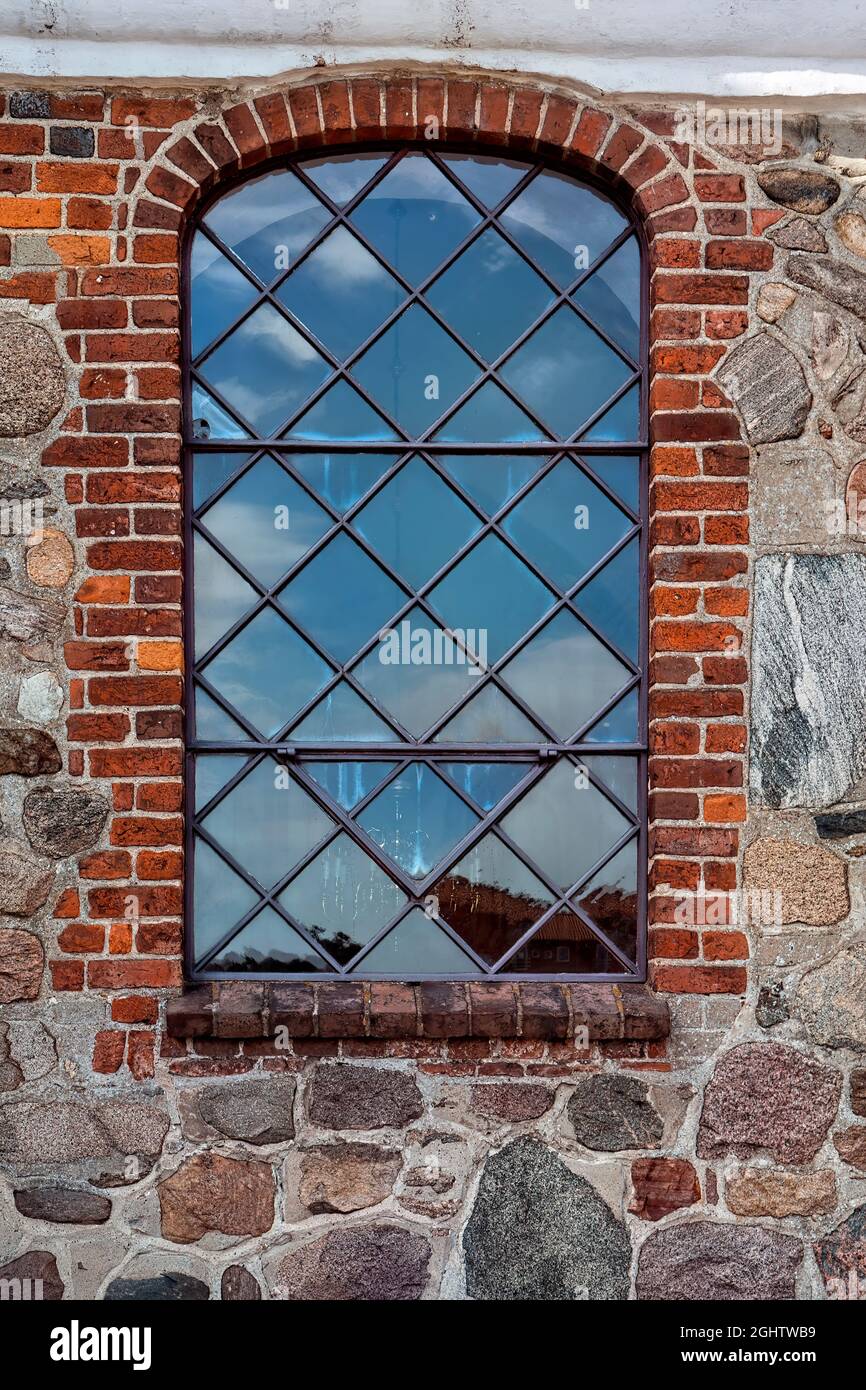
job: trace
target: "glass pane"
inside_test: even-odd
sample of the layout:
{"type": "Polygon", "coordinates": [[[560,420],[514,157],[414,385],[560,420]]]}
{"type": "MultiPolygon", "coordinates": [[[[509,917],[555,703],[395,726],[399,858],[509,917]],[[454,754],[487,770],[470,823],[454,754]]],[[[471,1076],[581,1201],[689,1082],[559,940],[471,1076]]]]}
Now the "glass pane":
{"type": "Polygon", "coordinates": [[[443,161],[478,200],[490,208],[496,208],[508,194],[529,171],[531,166],[492,156],[449,154],[442,156],[443,161]]]}
{"type": "Polygon", "coordinates": [[[279,594],[280,605],[341,664],[345,664],[369,638],[373,637],[390,616],[402,606],[406,596],[376,564],[346,534],[340,534],[326,545],[279,594]]]}
{"type": "Polygon", "coordinates": [[[397,765],[393,762],[356,761],[346,762],[327,761],[323,762],[304,762],[303,769],[311,777],[345,810],[349,811],[372,792],[397,765]]]}
{"type": "Polygon", "coordinates": [[[341,964],[345,964],[392,919],[407,902],[406,896],[378,866],[345,834],[340,834],[291,882],[278,899],[297,922],[341,964]]]}
{"type": "Polygon", "coordinates": [[[430,593],[430,601],[442,615],[451,631],[473,629],[478,635],[477,652],[482,663],[495,662],[546,612],[553,602],[553,595],[497,536],[488,535],[482,539],[430,593]]]}
{"type": "Polygon", "coordinates": [[[454,792],[426,765],[417,764],[408,768],[389,784],[359,815],[358,822],[370,836],[406,873],[419,880],[425,878],[435,866],[470,830],[478,818],[454,792]]]}
{"type": "Polygon", "coordinates": [[[464,708],[449,721],[435,737],[436,742],[477,744],[500,743],[534,744],[544,740],[544,735],[496,685],[488,683],[468,701],[464,708]]]}
{"type": "Polygon", "coordinates": [[[569,438],[631,375],[629,368],[580,318],[565,306],[555,312],[508,360],[500,370],[502,377],[560,438],[569,438]]]}
{"type": "Polygon", "coordinates": [[[341,681],[290,731],[293,739],[298,742],[321,743],[364,743],[394,740],[398,737],[345,681],[341,681]]]}
{"type": "Polygon", "coordinates": [[[588,441],[598,442],[619,441],[638,441],[642,435],[639,420],[639,387],[637,382],[611,407],[583,437],[588,441]]]}
{"type": "Polygon", "coordinates": [[[479,368],[471,359],[420,305],[414,304],[403,313],[351,368],[353,377],[408,435],[419,438],[471,384],[479,375],[479,368]]]}
{"type": "Polygon", "coordinates": [[[249,307],[257,296],[256,287],[200,232],[196,232],[192,243],[190,267],[190,311],[192,352],[195,357],[249,307]]]}
{"type": "Polygon", "coordinates": [[[481,970],[434,921],[428,918],[420,908],[414,908],[365,957],[353,974],[368,977],[396,977],[410,981],[431,976],[482,975],[481,970]]]}
{"type": "Polygon", "coordinates": [[[600,720],[583,737],[587,742],[600,743],[636,743],[638,736],[638,692],[636,687],[630,691],[600,720]]]}
{"type": "Polygon", "coordinates": [[[614,857],[594,874],[575,897],[576,902],[586,914],[633,963],[637,959],[637,917],[638,899],[637,858],[638,842],[636,838],[620,849],[614,857]]]}
{"type": "Polygon", "coordinates": [[[332,525],[331,519],[297,483],[271,457],[264,457],[244,474],[202,517],[209,531],[267,588],[275,584],[332,525]]]}
{"type": "Polygon", "coordinates": [[[589,620],[627,656],[636,662],[638,657],[639,631],[639,591],[638,568],[639,556],[638,543],[636,538],[614,556],[576,596],[575,603],[589,620]]]}
{"type": "Polygon", "coordinates": [[[345,381],[338,381],[325,392],[308,411],[303,414],[290,430],[285,431],[285,438],[314,442],[318,441],[343,440],[379,442],[397,440],[398,436],[382,417],[367,404],[356,390],[345,381]]]}
{"type": "Polygon", "coordinates": [[[594,936],[591,930],[575,913],[563,908],[553,915],[521,949],[502,966],[502,973],[515,974],[558,975],[584,973],[625,974],[625,968],[594,936]]]}
{"type": "Polygon", "coordinates": [[[508,515],[502,525],[521,550],[562,590],[568,590],[600,560],[631,528],[632,523],[583,472],[567,459],[563,459],[534,486],[508,515]]]}
{"type": "Polygon", "coordinates": [[[509,207],[502,217],[503,226],[562,288],[568,287],[588,265],[592,264],[628,224],[624,215],[604,196],[564,175],[551,171],[543,171],[509,207]]]}
{"type": "Polygon", "coordinates": [[[384,164],[389,156],[371,153],[355,153],[303,161],[301,167],[304,173],[340,208],[350,201],[384,164]]]}
{"type": "Polygon", "coordinates": [[[194,848],[194,875],[195,946],[197,962],[209,950],[256,904],[257,894],[223,859],[202,840],[196,837],[194,848]]]}
{"type": "Polygon", "coordinates": [[[435,625],[421,609],[414,608],[400,624],[386,632],[384,640],[366,656],[353,673],[364,687],[415,737],[419,737],[460,699],[478,678],[478,667],[474,663],[476,634],[462,633],[463,645],[459,645],[442,628],[435,625]]]}
{"type": "Polygon", "coordinates": [[[195,453],[193,460],[193,505],[196,510],[203,505],[207,498],[242,466],[247,457],[243,452],[221,453],[207,453],[195,453]]]}
{"type": "Polygon", "coordinates": [[[439,765],[484,811],[489,811],[511,791],[529,772],[531,764],[521,763],[450,762],[439,765]]]}
{"type": "Polygon", "coordinates": [[[292,465],[305,479],[333,508],[342,513],[355,504],[378,480],[395,460],[392,456],[382,454],[308,453],[291,454],[292,465]]]}
{"type": "Polygon", "coordinates": [[[204,221],[220,238],[266,285],[293,261],[332,216],[328,211],[292,171],[284,170],[251,180],[223,196],[206,214],[204,221]]]}
{"type": "Polygon", "coordinates": [[[292,272],[277,292],[277,297],[341,362],[357,349],[405,298],[405,291],[362,244],[343,227],[338,227],[292,272]]]}
{"type": "Polygon", "coordinates": [[[492,965],[520,938],[555,900],[553,895],[498,837],[489,833],[434,885],[433,892],[439,899],[439,915],[464,938],[476,953],[492,965]]]}
{"type": "Polygon", "coordinates": [[[355,529],[374,547],[384,560],[417,590],[480,528],[480,520],[435,473],[429,466],[416,456],[387,483],[354,519],[355,529]]]}
{"type": "Polygon", "coordinates": [[[502,827],[515,843],[528,854],[557,887],[565,891],[601,858],[629,828],[629,823],[606,797],[580,775],[580,771],[569,759],[563,759],[525,794],[519,803],[503,817],[502,827]]]}
{"type": "Polygon", "coordinates": [[[466,236],[481,218],[468,201],[422,152],[408,155],[370,191],[351,215],[355,225],[405,279],[414,285],[427,277],[466,236]]]}
{"type": "Polygon", "coordinates": [[[598,477],[610,487],[636,513],[640,511],[640,470],[639,459],[635,456],[593,455],[588,464],[598,477]]]}
{"type": "Polygon", "coordinates": [[[250,735],[232,718],[200,687],[196,683],[195,692],[195,727],[197,740],[206,741],[242,741],[250,739],[250,735]]]}
{"type": "Polygon", "coordinates": [[[269,607],[261,611],[213,660],[206,669],[207,679],[267,738],[273,738],[295,713],[321,689],[332,674],[331,670],[299,635],[269,607]]]}
{"type": "Polygon", "coordinates": [[[433,438],[446,442],[459,443],[485,442],[490,443],[511,443],[544,440],[550,437],[538,426],[492,381],[488,381],[435,432],[433,438]]]}
{"type": "Polygon", "coordinates": [[[526,330],[553,301],[554,294],[545,283],[496,231],[488,229],[467,248],[427,293],[426,299],[460,336],[489,362],[495,360],[526,330]]]}
{"type": "Polygon", "coordinates": [[[229,972],[280,973],[308,974],[328,971],[332,969],[286,921],[267,905],[210,963],[209,969],[229,972]]]}
{"type": "Polygon", "coordinates": [[[206,378],[263,438],[273,434],[325,379],[330,371],[328,364],[281,314],[268,304],[259,308],[206,359],[201,369],[206,378]]]}
{"type": "Polygon", "coordinates": [[[594,636],[587,628],[567,611],[561,611],[502,670],[502,679],[563,739],[569,738],[627,682],[630,673],[594,636]]]}
{"type": "Polygon", "coordinates": [[[224,797],[203,822],[203,826],[263,888],[269,889],[291,869],[335,824],[289,774],[285,766],[266,758],[224,797]]]}
{"type": "Polygon", "coordinates": [[[246,755],[236,754],[202,754],[197,757],[195,764],[195,808],[198,813],[240,769],[247,760],[246,755]]]}
{"type": "Polygon", "coordinates": [[[204,441],[211,439],[222,439],[239,440],[249,438],[248,432],[229,415],[197,382],[192,387],[191,413],[192,417],[192,432],[194,439],[204,441]]]}
{"type": "Polygon", "coordinates": [[[213,548],[201,535],[196,534],[194,540],[195,601],[194,610],[195,651],[197,658],[206,653],[223,634],[245,613],[251,609],[260,596],[213,548]]]}
{"type": "Polygon", "coordinates": [[[636,816],[638,798],[637,777],[638,763],[634,757],[613,755],[602,756],[581,754],[580,761],[598,781],[603,782],[636,816]]]}
{"type": "Polygon", "coordinates": [[[493,515],[533,476],[544,460],[526,455],[441,455],[438,460],[459,484],[489,515],[493,515]]]}
{"type": "Polygon", "coordinates": [[[574,295],[574,299],[602,329],[636,360],[640,353],[640,254],[636,238],[630,238],[585,281],[574,295]]]}

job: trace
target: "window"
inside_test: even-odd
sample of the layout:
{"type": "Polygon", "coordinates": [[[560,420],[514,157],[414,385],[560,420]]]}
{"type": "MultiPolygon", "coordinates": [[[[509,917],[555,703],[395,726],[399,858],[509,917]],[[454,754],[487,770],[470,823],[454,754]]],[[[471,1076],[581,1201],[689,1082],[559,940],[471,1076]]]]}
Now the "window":
{"type": "Polygon", "coordinates": [[[196,219],[188,246],[187,380],[188,812],[187,964],[191,977],[637,979],[643,978],[645,717],[641,672],[644,659],[645,335],[641,246],[632,220],[603,192],[542,164],[416,147],[333,154],[286,164],[225,191],[196,219]]]}

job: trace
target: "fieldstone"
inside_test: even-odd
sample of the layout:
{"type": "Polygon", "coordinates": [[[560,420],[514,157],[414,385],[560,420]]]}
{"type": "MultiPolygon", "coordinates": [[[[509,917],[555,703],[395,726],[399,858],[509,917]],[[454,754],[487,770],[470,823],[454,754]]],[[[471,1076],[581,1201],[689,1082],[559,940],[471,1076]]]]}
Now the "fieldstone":
{"type": "Polygon", "coordinates": [[[406,1165],[397,1195],[400,1206],[410,1212],[432,1219],[444,1220],[454,1216],[460,1211],[469,1183],[474,1178],[475,1160],[472,1147],[451,1131],[433,1131],[419,1133],[412,1131],[407,1134],[403,1155],[406,1165]]]}
{"type": "Polygon", "coordinates": [[[111,1146],[107,1133],[85,1105],[68,1102],[27,1102],[0,1108],[0,1155],[20,1165],[39,1163],[66,1163],[109,1156],[111,1146]]]}
{"type": "Polygon", "coordinates": [[[496,1083],[487,1085],[477,1085],[472,1088],[471,1101],[473,1110],[484,1117],[508,1123],[518,1123],[536,1120],[550,1109],[554,1098],[552,1091],[545,1086],[531,1083],[525,1084],[496,1083]]]}
{"type": "Polygon", "coordinates": [[[162,1098],[156,1103],[144,1100],[137,1101],[111,1100],[99,1105],[95,1112],[97,1119],[108,1135],[114,1147],[120,1152],[127,1155],[142,1155],[155,1158],[160,1154],[170,1126],[170,1120],[162,1098]]]}
{"type": "Polygon", "coordinates": [[[866,1051],[866,954],[862,946],[843,950],[802,977],[793,1000],[792,1012],[804,1025],[810,1042],[819,1046],[847,1048],[858,1051],[866,1051]]]}
{"type": "Polygon", "coordinates": [[[32,1250],[0,1266],[0,1284],[9,1281],[20,1281],[24,1287],[21,1291],[21,1296],[32,1301],[62,1301],[65,1286],[59,1274],[54,1255],[46,1251],[32,1250]]]}
{"type": "Polygon", "coordinates": [[[103,1196],[76,1189],[50,1188],[20,1189],[13,1193],[16,1209],[27,1218],[61,1224],[94,1225],[105,1223],[111,1215],[112,1207],[111,1201],[103,1196]]]}
{"type": "Polygon", "coordinates": [[[841,1073],[790,1047],[772,1043],[745,1043],[730,1050],[719,1061],[705,1092],[697,1140],[697,1156],[707,1159],[721,1158],[729,1153],[745,1160],[767,1152],[779,1163],[804,1163],[813,1159],[821,1147],[838,1110],[842,1081],[841,1073]]]}
{"type": "Polygon", "coordinates": [[[8,1023],[0,1022],[0,1092],[9,1092],[18,1088],[25,1079],[23,1071],[17,1059],[12,1056],[9,1035],[10,1030],[8,1023]]]}
{"type": "Polygon", "coordinates": [[[55,858],[64,858],[90,848],[97,842],[109,813],[110,805],[107,798],[97,793],[72,787],[45,786],[30,792],[23,802],[23,825],[29,841],[34,849],[55,858]]]}
{"type": "Polygon", "coordinates": [[[763,1216],[781,1219],[797,1215],[810,1216],[831,1213],[837,1205],[836,1175],[830,1170],[826,1169],[808,1173],[795,1173],[759,1168],[743,1168],[727,1179],[725,1191],[728,1208],[738,1216],[756,1217],[763,1216]]]}
{"type": "Polygon", "coordinates": [[[804,1252],[799,1240],[761,1227],[693,1221],[666,1228],[652,1233],[641,1248],[636,1279],[637,1298],[644,1301],[787,1301],[795,1298],[795,1280],[804,1252]]]}
{"type": "Polygon", "coordinates": [[[866,772],[866,556],[849,553],[830,555],[768,555],[756,561],[752,652],[753,674],[750,780],[753,796],[771,807],[804,806],[822,808],[843,800],[846,790],[866,772]]]}
{"type": "Polygon", "coordinates": [[[420,1092],[411,1074],[391,1068],[380,1068],[338,1064],[320,1064],[315,1069],[310,1090],[309,1113],[312,1123],[325,1128],[365,1130],[386,1127],[401,1128],[422,1114],[423,1104],[420,1092]]]}
{"type": "Polygon", "coordinates": [[[820,227],[798,216],[784,221],[773,227],[766,233],[767,239],[786,249],[822,253],[827,251],[828,245],[826,238],[820,227]]]}
{"type": "Polygon", "coordinates": [[[275,1188],[273,1172],[269,1164],[253,1161],[235,1160],[207,1152],[194,1155],[158,1184],[162,1235],[177,1243],[193,1243],[209,1232],[241,1237],[265,1234],[273,1225],[275,1188]]]}
{"type": "Polygon", "coordinates": [[[567,1107],[567,1116],[580,1143],[593,1150],[608,1152],[657,1147],[663,1135],[663,1121],[651,1101],[647,1084],[635,1077],[615,1074],[598,1074],[579,1078],[567,1107]]]}
{"type": "Polygon", "coordinates": [[[759,547],[776,550],[789,547],[820,546],[827,541],[828,508],[836,494],[836,471],[832,455],[824,449],[811,447],[808,451],[792,453],[792,444],[784,443],[762,447],[758,452],[751,493],[754,540],[759,547]]]}
{"type": "Polygon", "coordinates": [[[361,1143],[349,1143],[316,1147],[303,1153],[301,1165],[300,1200],[308,1210],[315,1213],[330,1212],[349,1212],[377,1205],[388,1197],[402,1165],[401,1152],[361,1143]]]}
{"type": "Polygon", "coordinates": [[[38,724],[49,724],[57,718],[63,705],[64,697],[63,691],[55,675],[49,671],[39,671],[22,679],[19,691],[17,713],[24,720],[38,724]]]}
{"type": "MultiPolygon", "coordinates": [[[[5,501],[27,501],[48,498],[52,490],[45,479],[37,473],[19,470],[0,460],[0,496],[5,501]]],[[[53,509],[53,503],[44,505],[42,511],[53,509]]]]}
{"type": "Polygon", "coordinates": [[[866,219],[859,213],[852,211],[842,212],[835,220],[835,229],[838,236],[847,249],[858,257],[866,259],[866,219]]]}
{"type": "Polygon", "coordinates": [[[787,1000],[783,983],[779,981],[764,984],[760,987],[755,1010],[756,1021],[761,1028],[769,1029],[788,1021],[790,1014],[790,1008],[787,1000]]]}
{"type": "Polygon", "coordinates": [[[131,1279],[117,1278],[108,1285],[104,1295],[104,1301],[207,1301],[210,1296],[207,1284],[191,1275],[169,1271],[155,1277],[142,1279],[131,1279]]]}
{"type": "Polygon", "coordinates": [[[513,1301],[627,1300],[629,1288],[630,1242],[624,1226],[586,1179],[571,1171],[555,1153],[534,1138],[519,1138],[486,1160],[472,1213],[463,1237],[468,1297],[484,1300],[513,1301]]]}
{"type": "Polygon", "coordinates": [[[773,899],[774,909],[781,907],[780,918],[773,925],[799,923],[809,926],[825,926],[835,924],[847,916],[850,908],[847,878],[848,868],[846,860],[821,846],[762,836],[747,847],[744,857],[744,888],[748,893],[779,894],[773,899]]]}
{"type": "Polygon", "coordinates": [[[764,322],[775,323],[789,309],[796,299],[796,292],[787,285],[777,282],[769,282],[762,285],[759,291],[756,303],[757,314],[764,322]]]}
{"type": "Polygon", "coordinates": [[[770,199],[796,212],[816,216],[826,211],[838,199],[840,190],[838,182],[824,171],[811,169],[774,167],[761,171],[757,176],[758,185],[770,199]]]}
{"type": "Polygon", "coordinates": [[[57,1043],[51,1032],[38,1019],[19,1019],[0,1026],[0,1033],[6,1028],[12,1057],[21,1070],[26,1081],[40,1080],[57,1066],[57,1043]]]}
{"type": "Polygon", "coordinates": [[[853,1113],[859,1116],[866,1116],[866,1069],[862,1068],[853,1069],[850,1076],[850,1106],[853,1113]]]}
{"type": "Polygon", "coordinates": [[[52,339],[45,329],[17,315],[8,315],[0,319],[0,436],[9,437],[29,436],[45,429],[58,413],[64,400],[66,380],[63,364],[52,339]]]}
{"type": "Polygon", "coordinates": [[[32,858],[15,841],[0,841],[0,913],[16,916],[31,917],[47,901],[54,879],[54,870],[52,866],[32,858]]]}
{"type": "Polygon", "coordinates": [[[837,1297],[850,1295],[847,1291],[853,1287],[855,1299],[863,1296],[859,1292],[866,1280],[866,1204],[854,1209],[850,1216],[832,1231],[814,1242],[813,1250],[827,1290],[837,1297]]]}
{"type": "Polygon", "coordinates": [[[835,840],[848,838],[855,835],[866,833],[866,808],[859,808],[855,810],[843,812],[829,812],[814,816],[817,833],[820,838],[835,840]]]}
{"type": "MultiPolygon", "coordinates": [[[[0,928],[0,1004],[37,999],[40,989],[44,966],[44,949],[39,939],[30,932],[17,928],[0,928]]],[[[4,856],[0,854],[0,872],[4,856]]],[[[0,888],[0,904],[4,890],[0,888]]]]}
{"type": "Polygon", "coordinates": [[[423,1236],[393,1225],[380,1225],[334,1228],[315,1241],[291,1249],[278,1260],[273,1273],[273,1297],[293,1301],[413,1301],[422,1297],[427,1281],[431,1248],[423,1236]]]}
{"type": "Polygon", "coordinates": [[[40,587],[61,589],[67,584],[73,573],[75,562],[74,550],[67,536],[61,530],[46,528],[35,533],[29,538],[26,554],[26,566],[29,580],[40,587]]]}
{"type": "Polygon", "coordinates": [[[42,730],[35,728],[0,728],[0,775],[13,775],[29,777],[59,772],[63,764],[54,739],[42,730]]]}
{"type": "Polygon", "coordinates": [[[833,1142],[836,1149],[843,1161],[866,1172],[866,1125],[853,1125],[846,1129],[833,1134],[833,1142]]]}
{"type": "Polygon", "coordinates": [[[266,1081],[243,1081],[207,1087],[196,1093],[196,1105],[203,1121],[224,1136],[257,1145],[287,1142],[294,1137],[293,1106],[296,1083],[290,1078],[269,1076],[266,1081]]]}
{"type": "Polygon", "coordinates": [[[799,362],[791,351],[765,330],[736,345],[724,358],[716,374],[717,382],[740,410],[749,439],[754,445],[798,437],[803,431],[812,403],[812,396],[799,362]]]}
{"type": "Polygon", "coordinates": [[[220,1296],[222,1301],[258,1301],[262,1299],[261,1289],[256,1279],[244,1266],[235,1264],[228,1267],[223,1273],[221,1281],[221,1292],[220,1296]]]}
{"type": "Polygon", "coordinates": [[[806,255],[793,254],[788,260],[785,273],[791,280],[810,289],[846,309],[861,318],[866,316],[866,274],[835,258],[815,259],[806,255]]]}
{"type": "Polygon", "coordinates": [[[847,357],[849,342],[847,330],[837,316],[831,313],[816,310],[812,316],[812,324],[810,356],[814,372],[819,380],[825,382],[831,379],[842,367],[847,357]]]}
{"type": "Polygon", "coordinates": [[[53,640],[57,636],[66,615],[65,606],[54,598],[25,595],[4,585],[0,587],[0,639],[4,638],[32,644],[53,640]]]}
{"type": "Polygon", "coordinates": [[[700,1184],[694,1166],[684,1158],[650,1158],[637,1160],[632,1165],[633,1198],[629,1211],[647,1221],[656,1221],[676,1210],[693,1205],[701,1199],[700,1184]]]}

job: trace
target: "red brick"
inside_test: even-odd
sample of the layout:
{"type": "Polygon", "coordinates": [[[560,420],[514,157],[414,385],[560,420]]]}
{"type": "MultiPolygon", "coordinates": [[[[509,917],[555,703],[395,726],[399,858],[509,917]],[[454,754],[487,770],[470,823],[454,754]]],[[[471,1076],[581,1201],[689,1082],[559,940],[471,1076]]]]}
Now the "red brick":
{"type": "Polygon", "coordinates": [[[95,1038],[92,1065],[94,1072],[105,1074],[112,1074],[117,1072],[122,1065],[127,1034],[121,1030],[105,1030],[97,1033],[95,1038]]]}
{"type": "Polygon", "coordinates": [[[49,962],[52,989],[57,992],[77,992],[82,990],[84,985],[84,963],[80,961],[59,961],[55,960],[49,962]]]}
{"type": "Polygon", "coordinates": [[[127,1024],[135,1024],[156,1023],[158,1016],[158,1002],[154,997],[139,995],[126,995],[113,998],[111,1002],[111,1013],[112,1021],[127,1024]]]}
{"type": "Polygon", "coordinates": [[[102,952],[104,944],[104,928],[97,925],[77,922],[68,924],[58,935],[58,947],[66,953],[79,954],[102,952]]]}
{"type": "Polygon", "coordinates": [[[744,178],[740,175],[716,174],[699,174],[695,174],[695,190],[699,199],[703,202],[717,203],[744,202],[746,197],[744,178]]]}
{"type": "Polygon", "coordinates": [[[179,776],[182,769],[182,757],[179,749],[167,748],[160,749],[131,747],[122,749],[94,749],[89,752],[89,763],[91,775],[98,777],[152,777],[179,776]]]}
{"type": "Polygon", "coordinates": [[[239,103],[223,111],[223,118],[233,141],[241,155],[241,165],[246,166],[263,157],[267,150],[266,142],[248,103],[239,103]]]}
{"type": "Polygon", "coordinates": [[[765,241],[751,240],[723,241],[709,241],[705,251],[705,263],[708,268],[719,269],[767,270],[773,268],[773,246],[765,241]]]}
{"type": "Polygon", "coordinates": [[[172,542],[154,541],[120,541],[96,543],[88,548],[88,562],[93,569],[100,570],[147,571],[174,571],[180,569],[181,557],[180,546],[172,542]]]}
{"type": "Polygon", "coordinates": [[[175,676],[126,676],[122,677],[95,677],[88,682],[88,698],[91,704],[102,706],[149,706],[180,703],[182,692],[182,682],[175,676]]]}
{"type": "Polygon", "coordinates": [[[116,850],[99,850],[78,860],[78,869],[81,877],[90,880],[106,880],[126,878],[130,875],[132,866],[131,856],[127,852],[116,850]]]}
{"type": "Polygon", "coordinates": [[[747,303],[749,283],[746,276],[696,273],[689,274],[659,273],[653,278],[652,287],[654,303],[743,305],[747,303]]]}
{"type": "MultiPolygon", "coordinates": [[[[112,845],[131,846],[147,846],[154,847],[179,845],[182,841],[183,822],[179,818],[139,817],[116,817],[109,832],[112,845]]],[[[180,910],[179,905],[174,907],[162,906],[157,911],[162,914],[180,910]]]]}
{"type": "Polygon", "coordinates": [[[139,98],[117,97],[112,100],[110,118],[113,125],[122,126],[134,123],[146,127],[169,128],[195,115],[197,103],[195,99],[143,97],[139,98]]]}
{"type": "Polygon", "coordinates": [[[173,960],[142,960],[129,959],[125,960],[101,961],[92,960],[88,962],[87,971],[88,984],[94,989],[107,989],[165,988],[179,986],[182,978],[180,962],[173,960]]]}
{"type": "Polygon", "coordinates": [[[572,153],[589,157],[595,156],[611,124],[611,117],[603,112],[587,107],[582,112],[572,138],[570,148],[572,153]]]}
{"type": "Polygon", "coordinates": [[[745,994],[748,973],[741,967],[658,966],[653,969],[651,983],[656,990],[666,993],[699,994],[745,994]]]}
{"type": "Polygon", "coordinates": [[[650,762],[650,782],[652,787],[682,788],[697,787],[740,787],[743,783],[743,766],[740,761],[719,759],[696,759],[652,758],[650,762]]]}

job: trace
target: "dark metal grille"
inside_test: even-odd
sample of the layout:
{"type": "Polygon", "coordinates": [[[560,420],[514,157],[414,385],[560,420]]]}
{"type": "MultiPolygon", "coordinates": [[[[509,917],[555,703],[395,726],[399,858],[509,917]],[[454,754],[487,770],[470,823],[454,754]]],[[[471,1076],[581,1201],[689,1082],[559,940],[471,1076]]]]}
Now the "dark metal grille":
{"type": "Polygon", "coordinates": [[[409,146],[296,160],[222,193],[198,216],[186,248],[185,391],[187,650],[187,972],[196,979],[256,976],[635,980],[644,977],[646,720],[645,703],[646,287],[638,228],[600,191],[549,168],[480,154],[409,146]]]}

